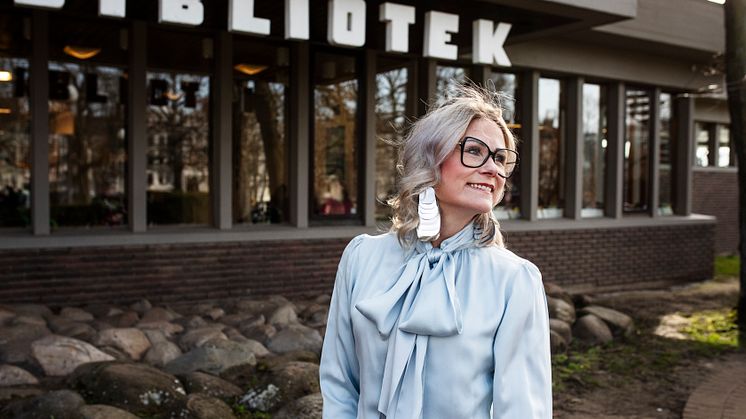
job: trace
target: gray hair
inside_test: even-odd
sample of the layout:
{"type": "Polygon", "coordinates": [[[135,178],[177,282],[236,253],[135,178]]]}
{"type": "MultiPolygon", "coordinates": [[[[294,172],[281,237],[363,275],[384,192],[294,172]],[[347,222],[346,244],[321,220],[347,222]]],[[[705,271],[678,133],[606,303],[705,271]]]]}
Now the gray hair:
{"type": "MultiPolygon", "coordinates": [[[[408,133],[399,145],[399,160],[397,166],[400,177],[398,184],[398,194],[387,201],[393,210],[392,225],[391,230],[395,232],[401,244],[406,247],[413,245],[417,239],[416,230],[419,223],[419,218],[417,210],[419,193],[427,188],[436,186],[440,181],[441,174],[440,167],[460,141],[468,126],[473,120],[482,118],[495,122],[503,133],[506,147],[516,151],[516,141],[503,118],[500,103],[502,94],[472,84],[455,86],[452,96],[429,110],[427,114],[413,124],[408,133]]],[[[479,237],[480,246],[505,246],[503,237],[499,229],[499,223],[491,211],[476,216],[474,220],[477,229],[482,231],[479,237]]],[[[425,238],[428,242],[434,238],[425,238]]]]}

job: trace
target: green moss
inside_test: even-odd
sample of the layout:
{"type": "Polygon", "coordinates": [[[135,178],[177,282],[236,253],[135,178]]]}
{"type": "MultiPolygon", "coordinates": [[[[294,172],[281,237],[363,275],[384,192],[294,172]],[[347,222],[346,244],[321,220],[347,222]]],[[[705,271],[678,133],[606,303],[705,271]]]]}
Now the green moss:
{"type": "Polygon", "coordinates": [[[730,256],[719,256],[715,258],[715,272],[716,276],[721,276],[738,277],[740,273],[740,258],[735,255],[730,256]]]}
{"type": "Polygon", "coordinates": [[[691,337],[693,341],[713,345],[720,345],[732,347],[737,347],[738,341],[737,313],[736,309],[722,309],[718,310],[713,310],[697,312],[689,316],[690,320],[690,324],[681,331],[691,337]]]}

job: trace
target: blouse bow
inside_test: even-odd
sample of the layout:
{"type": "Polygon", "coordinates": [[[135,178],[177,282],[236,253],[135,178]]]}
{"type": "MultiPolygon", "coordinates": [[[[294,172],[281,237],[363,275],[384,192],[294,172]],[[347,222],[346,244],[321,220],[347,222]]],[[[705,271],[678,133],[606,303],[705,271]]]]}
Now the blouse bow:
{"type": "Polygon", "coordinates": [[[440,248],[433,248],[430,243],[417,242],[411,254],[399,271],[399,277],[388,290],[382,294],[363,300],[356,304],[357,310],[374,323],[381,337],[388,340],[388,345],[378,410],[388,419],[418,419],[422,417],[422,406],[424,391],[424,361],[430,336],[445,337],[460,334],[463,326],[460,304],[455,288],[455,280],[459,250],[476,247],[475,228],[470,222],[461,232],[442,242],[440,248]]]}

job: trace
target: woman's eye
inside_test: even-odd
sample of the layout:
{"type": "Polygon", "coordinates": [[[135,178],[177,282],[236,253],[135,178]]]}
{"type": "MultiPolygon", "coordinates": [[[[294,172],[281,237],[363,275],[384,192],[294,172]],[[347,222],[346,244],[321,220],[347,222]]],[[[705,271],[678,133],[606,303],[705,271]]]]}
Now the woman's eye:
{"type": "Polygon", "coordinates": [[[504,155],[496,155],[495,158],[495,162],[499,164],[505,164],[507,157],[504,155]]]}
{"type": "Polygon", "coordinates": [[[483,152],[480,148],[476,147],[470,147],[465,150],[465,151],[470,154],[477,155],[482,155],[483,153],[483,152]]]}

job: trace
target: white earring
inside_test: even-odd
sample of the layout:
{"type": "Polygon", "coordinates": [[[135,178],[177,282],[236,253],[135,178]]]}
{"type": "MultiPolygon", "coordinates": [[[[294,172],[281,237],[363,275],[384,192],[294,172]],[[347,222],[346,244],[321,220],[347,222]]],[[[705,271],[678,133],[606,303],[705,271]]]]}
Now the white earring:
{"type": "Polygon", "coordinates": [[[428,187],[419,194],[418,212],[419,218],[419,223],[417,229],[417,234],[419,239],[435,238],[439,233],[441,220],[434,189],[432,187],[428,187]]]}

